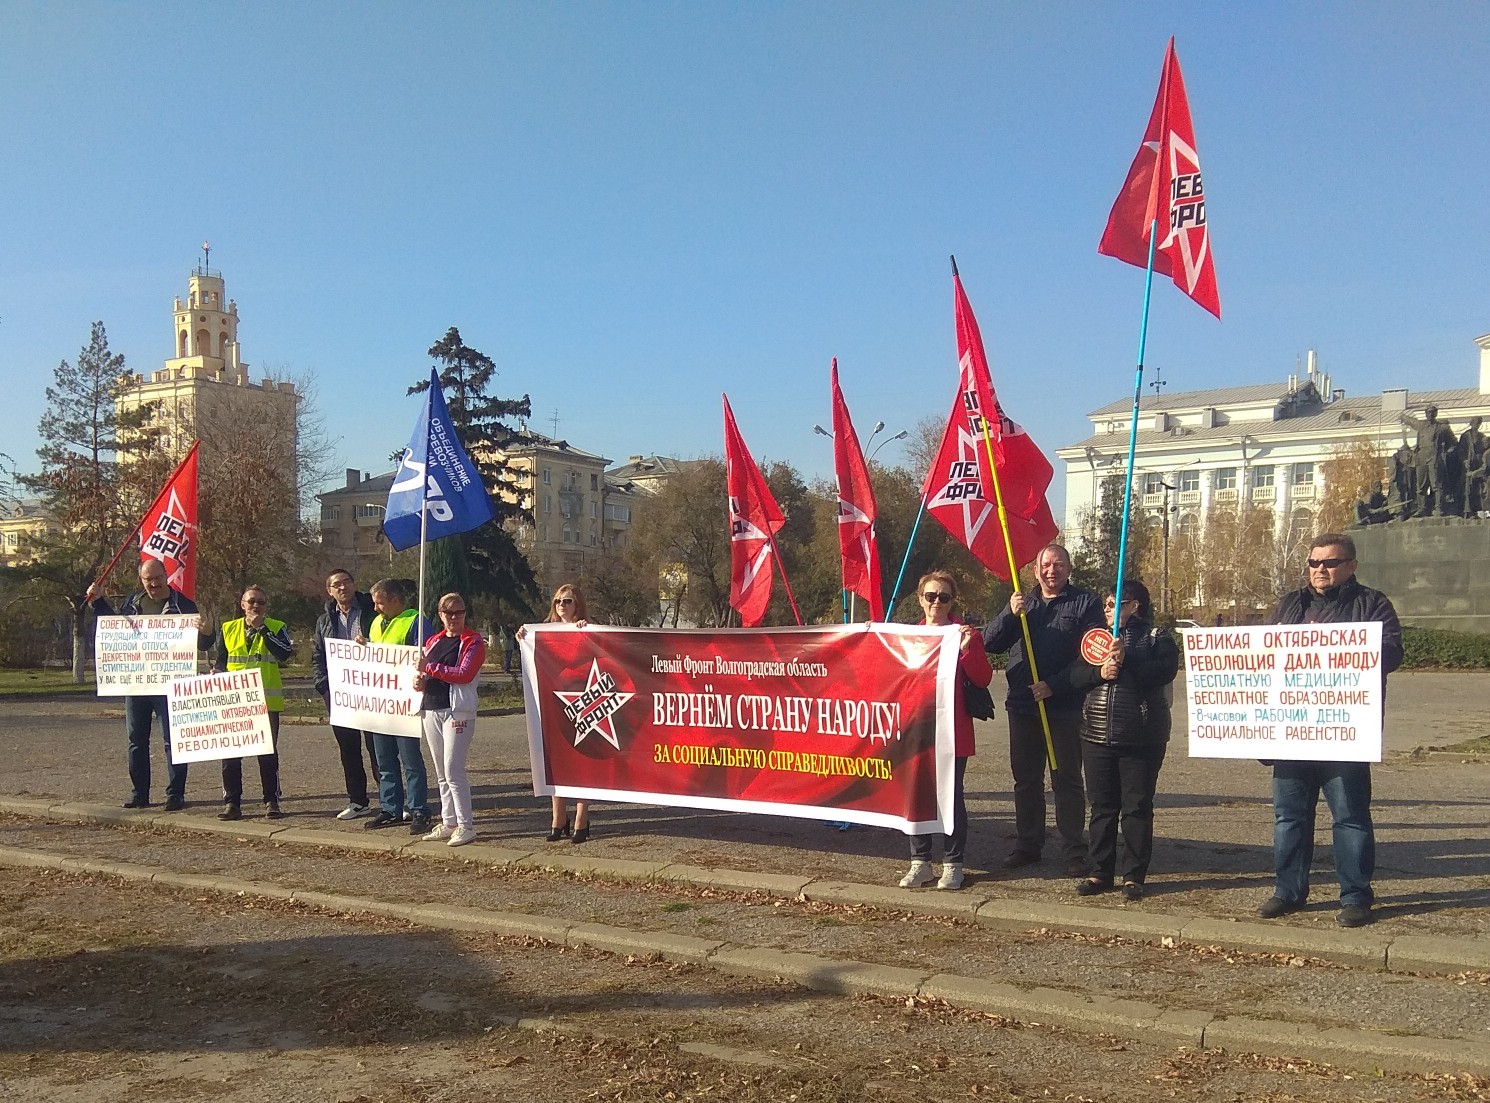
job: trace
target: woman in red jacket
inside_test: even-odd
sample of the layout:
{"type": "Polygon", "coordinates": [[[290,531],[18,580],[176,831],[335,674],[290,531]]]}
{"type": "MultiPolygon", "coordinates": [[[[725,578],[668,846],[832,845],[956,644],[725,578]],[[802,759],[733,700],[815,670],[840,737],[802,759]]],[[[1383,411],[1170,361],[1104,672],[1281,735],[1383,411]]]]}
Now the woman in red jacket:
{"type": "Polygon", "coordinates": [[[475,840],[470,784],[466,764],[478,708],[477,689],[486,650],[484,638],[466,624],[467,606],[461,594],[448,592],[436,603],[443,630],[426,640],[414,686],[422,692],[423,731],[431,752],[440,797],[441,822],[421,838],[425,841],[443,841],[455,848],[475,840]]]}
{"type": "MultiPolygon", "coordinates": [[[[961,625],[959,641],[959,676],[955,692],[955,774],[953,832],[944,837],[944,859],[940,878],[936,877],[931,865],[933,834],[916,835],[911,838],[912,862],[909,871],[899,882],[901,887],[918,888],[935,881],[939,890],[958,890],[963,884],[963,863],[967,831],[967,815],[964,797],[964,777],[967,760],[975,751],[972,717],[968,711],[964,692],[968,683],[986,688],[992,679],[992,671],[980,637],[971,626],[961,625]]],[[[938,570],[924,575],[918,583],[918,597],[923,613],[923,623],[930,626],[960,625],[953,608],[956,600],[956,584],[949,572],[938,570]]]]}

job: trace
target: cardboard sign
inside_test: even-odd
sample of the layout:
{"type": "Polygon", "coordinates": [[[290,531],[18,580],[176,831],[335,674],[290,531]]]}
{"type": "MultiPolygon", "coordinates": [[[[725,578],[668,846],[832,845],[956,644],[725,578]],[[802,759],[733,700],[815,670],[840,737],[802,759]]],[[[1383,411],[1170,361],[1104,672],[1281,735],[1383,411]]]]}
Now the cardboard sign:
{"type": "Polygon", "coordinates": [[[327,638],[325,642],[330,695],[330,723],[336,726],[420,739],[423,730],[420,715],[422,693],[413,687],[420,651],[416,646],[392,644],[359,644],[346,640],[327,638]]]}
{"type": "Polygon", "coordinates": [[[98,696],[164,695],[168,684],[175,679],[197,674],[198,638],[198,614],[163,616],[102,616],[97,618],[95,632],[95,666],[98,696]]]}
{"type": "Polygon", "coordinates": [[[248,669],[175,680],[168,685],[168,695],[172,761],[176,763],[253,756],[272,753],[274,749],[260,670],[248,669]]]}
{"type": "Polygon", "coordinates": [[[1189,754],[1193,757],[1375,762],[1381,760],[1384,676],[1381,661],[1381,625],[1377,622],[1184,629],[1185,693],[1189,716],[1189,754]]]}

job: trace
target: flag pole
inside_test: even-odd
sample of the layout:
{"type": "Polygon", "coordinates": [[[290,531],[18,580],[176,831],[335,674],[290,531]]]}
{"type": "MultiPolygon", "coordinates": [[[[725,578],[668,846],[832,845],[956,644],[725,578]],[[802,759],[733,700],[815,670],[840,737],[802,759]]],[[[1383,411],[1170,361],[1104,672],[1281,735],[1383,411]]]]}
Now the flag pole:
{"type": "Polygon", "coordinates": [[[908,539],[907,547],[900,567],[887,611],[887,616],[892,616],[908,564],[921,523],[926,511],[927,495],[923,494],[915,521],[908,539]]]}
{"type": "Polygon", "coordinates": [[[92,585],[96,587],[101,587],[131,544],[139,534],[145,524],[172,486],[175,480],[198,449],[200,441],[195,439],[192,446],[167,479],[162,489],[152,501],[131,533],[120,546],[108,564],[92,585]]]}
{"type": "Polygon", "coordinates": [[[1131,517],[1132,488],[1143,376],[1154,267],[1155,247],[1159,224],[1157,216],[1151,221],[1145,277],[1145,288],[1135,374],[1134,391],[1125,475],[1122,518],[1114,595],[1115,613],[1111,630],[1115,641],[1120,635],[1121,613],[1123,594],[1123,579],[1131,517]]]}
{"type": "Polygon", "coordinates": [[[803,622],[793,593],[789,583],[774,535],[768,525],[765,532],[772,551],[772,556],[775,561],[787,593],[790,605],[797,625],[802,626],[803,622]]]}

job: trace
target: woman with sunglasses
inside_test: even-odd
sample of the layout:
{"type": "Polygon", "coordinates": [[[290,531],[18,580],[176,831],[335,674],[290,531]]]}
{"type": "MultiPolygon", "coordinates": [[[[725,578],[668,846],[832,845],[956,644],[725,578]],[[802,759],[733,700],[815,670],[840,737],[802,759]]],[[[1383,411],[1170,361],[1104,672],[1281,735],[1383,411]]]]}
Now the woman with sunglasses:
{"type": "Polygon", "coordinates": [[[423,841],[444,841],[453,848],[475,841],[471,792],[466,763],[475,725],[480,672],[487,651],[483,637],[467,625],[467,604],[460,593],[448,593],[440,597],[436,607],[444,630],[426,639],[414,685],[423,695],[421,709],[424,737],[431,751],[441,804],[441,822],[421,837],[423,841]]]}
{"type": "MultiPolygon", "coordinates": [[[[588,624],[586,600],[580,589],[570,583],[558,587],[552,598],[546,622],[569,624],[582,629],[588,624]]],[[[545,840],[555,842],[571,835],[567,798],[555,795],[551,799],[551,830],[545,840]]],[[[572,839],[572,844],[582,844],[588,840],[590,833],[587,800],[576,800],[572,839]]],[[[525,636],[525,629],[519,627],[516,638],[521,639],[525,636]]]]}
{"type": "Polygon", "coordinates": [[[1178,674],[1179,650],[1170,632],[1152,627],[1150,594],[1142,581],[1123,580],[1121,609],[1117,608],[1111,589],[1103,602],[1109,623],[1119,625],[1119,634],[1103,663],[1077,662],[1064,673],[1072,689],[1085,690],[1080,729],[1087,796],[1090,806],[1089,839],[1089,877],[1078,882],[1075,891],[1085,897],[1113,889],[1115,875],[1121,875],[1123,897],[1130,901],[1140,900],[1152,853],[1154,796],[1170,733],[1171,718],[1167,688],[1178,674]],[[1117,845],[1121,825],[1122,847],[1117,845]]]}
{"type": "Polygon", "coordinates": [[[986,689],[992,679],[992,672],[981,638],[971,626],[962,625],[954,613],[957,586],[948,571],[936,570],[923,575],[918,584],[918,596],[923,614],[923,624],[931,626],[960,625],[958,642],[960,675],[955,688],[955,773],[953,821],[953,832],[943,837],[944,852],[942,869],[939,879],[933,872],[931,862],[934,835],[924,834],[911,836],[912,861],[909,871],[898,883],[905,888],[919,888],[935,880],[938,890],[956,890],[962,886],[967,828],[967,815],[964,797],[964,778],[967,760],[975,751],[972,717],[967,708],[966,691],[969,683],[986,689]]]}

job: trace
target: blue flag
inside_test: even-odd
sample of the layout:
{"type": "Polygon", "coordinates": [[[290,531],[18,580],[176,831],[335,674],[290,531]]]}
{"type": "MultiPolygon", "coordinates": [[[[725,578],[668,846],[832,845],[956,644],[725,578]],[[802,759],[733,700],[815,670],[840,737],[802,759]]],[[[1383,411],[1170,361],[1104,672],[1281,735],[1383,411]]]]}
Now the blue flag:
{"type": "Polygon", "coordinates": [[[424,407],[389,491],[384,529],[391,545],[401,551],[420,543],[420,513],[422,501],[428,508],[427,538],[431,540],[472,530],[492,519],[495,514],[477,469],[464,450],[452,425],[436,368],[432,370],[424,407]]]}

